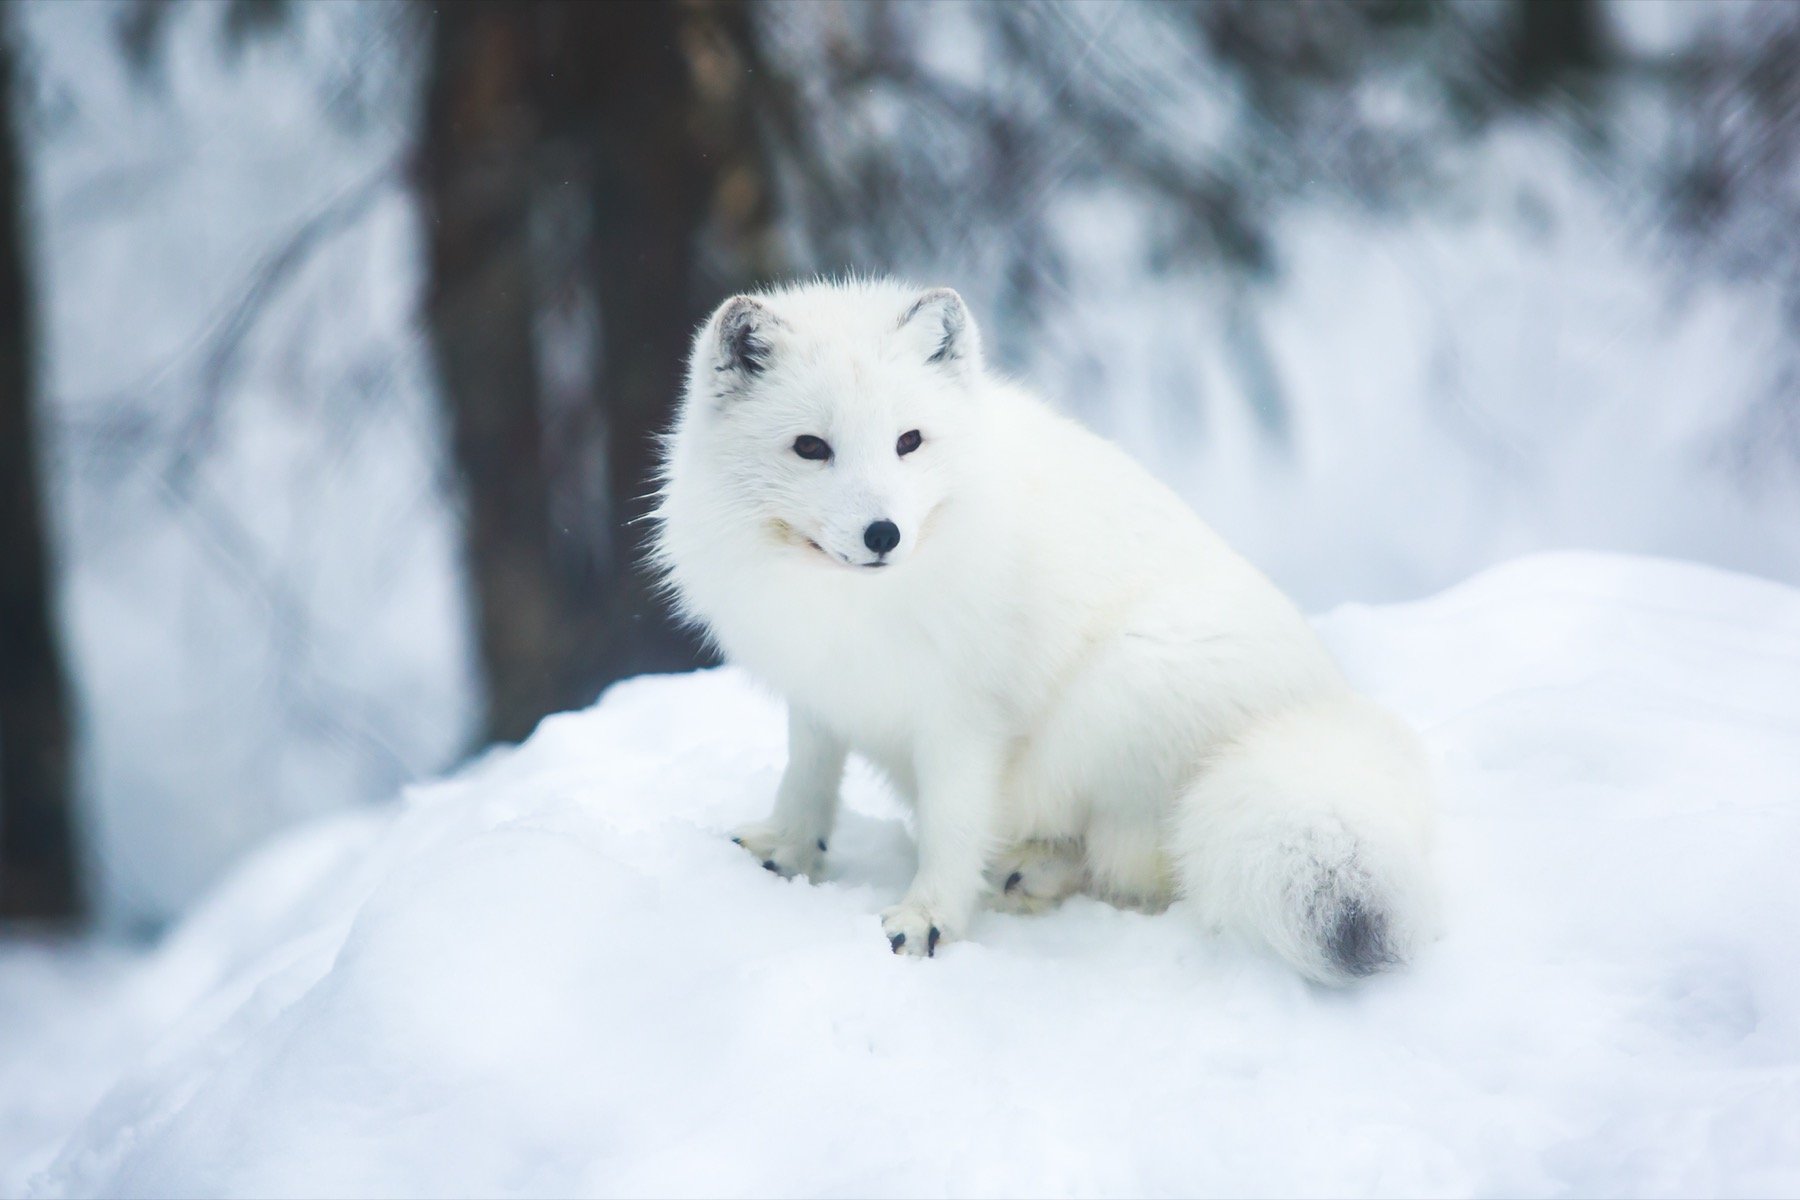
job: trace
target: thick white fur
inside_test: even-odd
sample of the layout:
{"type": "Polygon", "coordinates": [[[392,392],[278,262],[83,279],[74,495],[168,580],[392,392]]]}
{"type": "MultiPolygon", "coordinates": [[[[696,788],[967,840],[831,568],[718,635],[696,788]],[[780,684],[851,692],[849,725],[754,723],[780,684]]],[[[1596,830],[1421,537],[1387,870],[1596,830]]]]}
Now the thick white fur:
{"type": "Polygon", "coordinates": [[[956,294],[870,281],[808,284],[727,302],[695,337],[685,401],[668,442],[657,551],[684,613],[704,626],[727,655],[790,701],[790,759],[770,819],[738,831],[739,842],[779,873],[815,874],[831,832],[846,752],[868,757],[916,807],[920,865],[906,896],[882,918],[898,951],[921,954],[965,933],[984,899],[1028,910],[1080,888],[1114,902],[1156,909],[1183,895],[1207,924],[1264,942],[1311,979],[1335,983],[1408,957],[1430,922],[1429,786],[1414,735],[1351,690],[1299,611],[1179,500],[1120,451],[984,368],[975,326],[956,294]],[[902,540],[877,570],[862,533],[883,517],[897,524],[902,540]],[[806,461],[792,449],[801,434],[830,443],[830,462],[806,461]],[[923,434],[920,449],[901,457],[896,439],[911,429],[923,434]]]}

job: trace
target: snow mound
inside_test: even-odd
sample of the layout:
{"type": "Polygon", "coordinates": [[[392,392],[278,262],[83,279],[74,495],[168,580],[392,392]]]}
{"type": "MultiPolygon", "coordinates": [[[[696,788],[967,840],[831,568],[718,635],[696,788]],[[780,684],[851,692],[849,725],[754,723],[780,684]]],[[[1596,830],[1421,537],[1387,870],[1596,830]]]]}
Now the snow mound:
{"type": "Polygon", "coordinates": [[[968,941],[929,961],[891,956],[874,915],[905,886],[913,853],[900,810],[869,775],[852,775],[829,882],[777,880],[726,841],[726,829],[765,810],[782,766],[782,709],[734,670],[632,681],[448,780],[409,791],[395,811],[317,825],[265,851],[184,926],[138,981],[181,1015],[30,1185],[37,1195],[1783,1194],[1800,1190],[1800,895],[1792,863],[1800,828],[1800,591],[1704,568],[1633,558],[1552,554],[1511,563],[1424,603],[1338,609],[1319,625],[1358,683],[1417,723],[1442,761],[1447,933],[1413,968],[1340,993],[1313,988],[1253,952],[1202,937],[1179,909],[1151,918],[1080,900],[1042,918],[984,916],[968,941]]]}

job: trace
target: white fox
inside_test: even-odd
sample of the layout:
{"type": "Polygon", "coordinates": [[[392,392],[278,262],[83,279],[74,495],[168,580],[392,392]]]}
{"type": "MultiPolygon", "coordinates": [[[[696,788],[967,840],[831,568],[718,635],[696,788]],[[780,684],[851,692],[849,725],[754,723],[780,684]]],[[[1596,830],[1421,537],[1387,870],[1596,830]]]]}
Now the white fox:
{"type": "Polygon", "coordinates": [[[685,398],[667,445],[656,551],[683,613],[789,702],[789,759],[771,816],[735,836],[762,865],[785,876],[817,874],[832,831],[847,752],[865,755],[915,808],[919,867],[905,897],[881,917],[895,952],[925,956],[966,933],[983,902],[1034,911],[1080,890],[1115,903],[1159,911],[1179,897],[1209,926],[1264,942],[1309,978],[1335,984],[1409,958],[1433,923],[1430,784],[1415,735],[1351,689],[1299,611],[1168,490],[1116,448],[985,369],[976,326],[956,292],[867,281],[799,285],[726,301],[695,337],[685,398]]]}

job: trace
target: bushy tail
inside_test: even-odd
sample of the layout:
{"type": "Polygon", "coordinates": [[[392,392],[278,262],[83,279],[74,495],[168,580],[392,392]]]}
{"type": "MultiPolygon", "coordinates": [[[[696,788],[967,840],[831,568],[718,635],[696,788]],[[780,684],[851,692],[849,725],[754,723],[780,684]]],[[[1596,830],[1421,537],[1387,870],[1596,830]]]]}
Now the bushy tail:
{"type": "Polygon", "coordinates": [[[1213,927],[1266,943],[1307,977],[1328,984],[1345,983],[1407,960],[1435,923],[1435,899],[1428,856],[1432,807],[1430,783],[1421,748],[1412,732],[1375,704],[1347,694],[1261,720],[1209,758],[1181,800],[1175,846],[1183,893],[1213,927]]]}

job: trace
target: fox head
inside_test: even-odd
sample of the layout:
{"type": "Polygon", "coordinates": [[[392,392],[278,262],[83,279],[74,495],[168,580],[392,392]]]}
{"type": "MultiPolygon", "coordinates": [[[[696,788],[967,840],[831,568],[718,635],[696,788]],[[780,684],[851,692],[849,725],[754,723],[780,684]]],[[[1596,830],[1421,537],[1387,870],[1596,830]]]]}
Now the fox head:
{"type": "Polygon", "coordinates": [[[750,525],[746,536],[767,536],[829,568],[875,575],[906,562],[928,537],[933,516],[947,497],[951,464],[964,444],[981,365],[979,334],[961,298],[949,288],[920,291],[886,283],[820,284],[756,296],[737,295],[718,307],[696,337],[689,365],[688,393],[677,433],[676,455],[691,454],[715,495],[750,525]]]}

